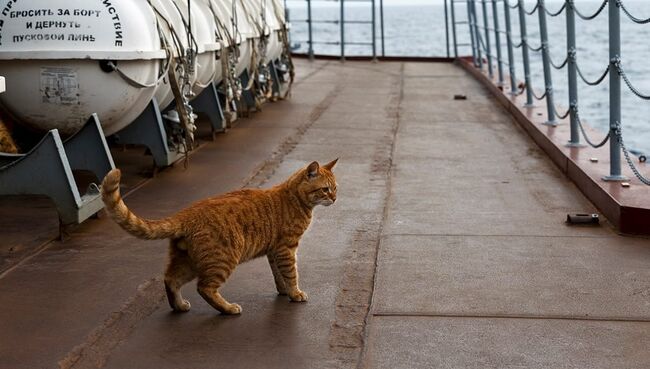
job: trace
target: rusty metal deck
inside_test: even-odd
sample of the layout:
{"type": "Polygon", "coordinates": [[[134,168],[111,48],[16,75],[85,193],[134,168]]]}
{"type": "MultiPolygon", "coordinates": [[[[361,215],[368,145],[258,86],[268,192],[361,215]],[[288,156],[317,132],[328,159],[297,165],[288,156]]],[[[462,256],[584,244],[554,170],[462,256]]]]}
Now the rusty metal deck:
{"type": "MultiPolygon", "coordinates": [[[[224,296],[244,307],[241,317],[220,316],[188,285],[184,291],[194,306],[188,314],[172,314],[167,307],[160,279],[166,253],[164,241],[141,241],[128,236],[107,218],[92,219],[73,231],[68,242],[41,244],[37,236],[19,238],[13,230],[19,223],[2,223],[3,249],[36,244],[37,254],[28,250],[10,262],[0,281],[0,368],[282,368],[645,368],[650,361],[650,239],[618,236],[606,219],[599,227],[568,227],[564,222],[567,212],[596,212],[591,204],[474,78],[450,63],[297,61],[298,79],[292,100],[270,105],[194,153],[188,170],[179,165],[162,172],[147,182],[139,173],[147,162],[130,152],[116,153],[116,164],[129,172],[128,183],[135,190],[125,200],[137,214],[159,218],[206,196],[245,186],[266,186],[277,182],[308,161],[342,158],[337,169],[340,197],[335,206],[319,209],[300,249],[301,287],[311,296],[307,304],[293,304],[275,294],[271,272],[263,259],[240,266],[223,289],[224,296]],[[456,93],[467,94],[467,101],[452,100],[456,93]]],[[[29,203],[36,215],[44,207],[29,203]]],[[[50,229],[46,221],[36,229],[50,229]]]]}

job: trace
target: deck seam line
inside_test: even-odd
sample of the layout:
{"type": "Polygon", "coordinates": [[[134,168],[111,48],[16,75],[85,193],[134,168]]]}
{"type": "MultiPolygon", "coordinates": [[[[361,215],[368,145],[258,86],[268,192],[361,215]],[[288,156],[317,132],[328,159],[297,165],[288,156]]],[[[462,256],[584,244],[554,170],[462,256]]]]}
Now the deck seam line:
{"type": "Polygon", "coordinates": [[[374,306],[376,299],[377,287],[376,282],[379,265],[379,256],[382,239],[383,229],[387,222],[390,209],[390,203],[392,196],[392,182],[394,171],[394,160],[396,149],[396,143],[401,121],[401,110],[404,97],[405,77],[405,64],[403,61],[400,65],[399,79],[400,78],[398,102],[396,108],[395,122],[392,128],[392,135],[390,155],[388,159],[388,166],[386,182],[386,194],[384,199],[384,203],[382,219],[379,227],[379,236],[376,243],[375,250],[375,257],[372,274],[372,290],[370,294],[370,299],[364,322],[362,334],[362,342],[363,346],[359,354],[357,365],[357,369],[362,369],[366,367],[366,360],[369,347],[368,343],[370,334],[369,329],[370,321],[373,316],[374,306]]]}
{"type": "Polygon", "coordinates": [[[244,188],[258,188],[266,184],[280,165],[290,153],[294,151],[300,140],[322,116],[327,109],[331,106],[335,99],[340,86],[334,84],[329,92],[311,111],[305,123],[296,128],[293,133],[282,142],[268,160],[266,160],[253,171],[251,175],[244,179],[242,186],[244,188]]]}
{"type": "Polygon", "coordinates": [[[294,86],[297,86],[301,84],[324,69],[327,66],[331,63],[331,61],[327,61],[323,63],[318,67],[317,68],[298,80],[294,82],[294,86]]]}
{"type": "MultiPolygon", "coordinates": [[[[617,235],[605,236],[582,236],[574,235],[576,236],[568,235],[565,236],[561,235],[536,235],[514,234],[460,234],[434,233],[430,234],[414,233],[388,233],[380,235],[382,238],[401,237],[473,237],[490,237],[494,238],[503,237],[532,238],[548,238],[557,239],[570,238],[577,239],[581,238],[586,239],[616,239],[617,235]]],[[[636,239],[636,237],[629,237],[632,239],[636,239]]]]}
{"type": "Polygon", "coordinates": [[[650,323],[650,318],[638,318],[634,317],[626,318],[590,316],[548,315],[505,314],[447,314],[425,313],[412,313],[406,312],[402,313],[394,312],[377,312],[372,315],[376,317],[411,317],[434,318],[456,318],[479,319],[502,319],[555,320],[586,321],[609,322],[644,323],[650,323]]]}

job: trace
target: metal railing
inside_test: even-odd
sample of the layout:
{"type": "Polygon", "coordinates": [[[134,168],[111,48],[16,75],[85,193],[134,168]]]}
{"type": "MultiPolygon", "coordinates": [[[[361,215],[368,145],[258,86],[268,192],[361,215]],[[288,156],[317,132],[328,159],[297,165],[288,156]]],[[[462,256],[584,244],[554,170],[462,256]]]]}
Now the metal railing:
{"type": "MultiPolygon", "coordinates": [[[[527,108],[534,106],[536,100],[546,102],[546,119],[544,124],[555,126],[568,116],[570,121],[570,138],[566,146],[577,148],[587,146],[581,143],[582,139],[593,148],[600,148],[609,143],[610,173],[602,179],[609,181],[623,181],[628,179],[622,174],[621,162],[623,157],[636,176],[643,184],[650,185],[650,180],[642,175],[630,155],[636,152],[625,146],[621,127],[621,91],[623,82],[634,95],[644,100],[650,100],[650,94],[639,91],[622,67],[620,22],[622,14],[635,24],[650,24],[650,18],[639,18],[626,8],[624,0],[601,0],[597,9],[590,14],[584,14],[573,0],[555,1],[550,10],[544,0],[521,0],[444,0],[446,57],[462,57],[461,47],[469,47],[475,67],[482,69],[501,86],[509,85],[511,94],[525,94],[527,108]],[[588,22],[602,16],[607,8],[608,21],[609,59],[603,73],[595,80],[588,80],[582,71],[576,44],[576,17],[588,22]],[[597,86],[604,82],[609,76],[609,129],[604,138],[598,141],[592,139],[583,125],[579,108],[578,81],[582,81],[589,86],[597,86]],[[552,18],[564,16],[566,25],[566,53],[558,63],[551,57],[547,21],[547,16],[552,18]],[[560,113],[556,107],[553,83],[553,72],[566,69],[568,79],[568,109],[560,113]],[[536,94],[531,77],[531,53],[541,53],[544,86],[542,95],[536,94]],[[523,89],[519,85],[515,55],[521,53],[523,72],[523,89]],[[526,21],[532,17],[537,17],[538,28],[529,34],[526,21]],[[519,21],[519,35],[515,36],[512,27],[514,17],[519,21]],[[469,35],[469,42],[465,43],[459,41],[460,35],[469,35]],[[539,33],[539,41],[535,42],[529,35],[539,33]],[[460,32],[463,25],[467,26],[466,31],[460,32]],[[505,41],[505,57],[502,42],[505,41]]],[[[307,3],[307,18],[291,22],[305,21],[308,27],[307,40],[309,57],[314,55],[314,45],[321,43],[340,45],[340,56],[343,60],[346,55],[345,45],[371,45],[372,57],[377,57],[377,37],[381,45],[381,55],[385,57],[384,0],[301,0],[307,3]],[[340,2],[340,19],[324,20],[313,19],[312,2],[340,2]],[[340,37],[338,41],[319,41],[314,39],[313,26],[317,23],[340,24],[340,37]],[[346,39],[346,23],[368,24],[372,27],[371,40],[364,42],[351,42],[346,39]],[[370,4],[371,19],[363,21],[346,20],[345,3],[364,2],[370,4]],[[379,22],[375,15],[379,11],[379,22]],[[375,32],[379,25],[379,35],[375,32]]]]}
{"type": "MultiPolygon", "coordinates": [[[[376,5],[375,0],[347,0],[348,3],[368,3],[370,7],[371,18],[366,20],[352,20],[346,19],[346,0],[301,0],[306,1],[307,13],[305,19],[290,19],[291,23],[306,22],[308,31],[307,30],[308,39],[304,41],[308,44],[308,54],[310,58],[314,58],[314,45],[319,44],[340,45],[340,58],[345,60],[346,52],[346,45],[365,45],[371,47],[373,59],[377,56],[377,40],[376,31],[377,27],[376,16],[376,5]],[[340,11],[338,19],[315,20],[313,17],[312,3],[317,3],[320,2],[339,2],[339,7],[340,11]],[[332,41],[314,40],[313,26],[315,23],[336,24],[340,25],[340,39],[337,41],[332,41]],[[346,37],[346,24],[370,25],[372,37],[370,41],[349,41],[346,37]]],[[[381,34],[381,39],[382,55],[384,52],[384,33],[383,10],[383,0],[380,0],[381,34]]],[[[287,9],[287,1],[285,0],[285,8],[287,9]]]]}
{"type": "Polygon", "coordinates": [[[621,12],[634,23],[643,24],[650,24],[650,18],[638,18],[625,7],[625,0],[602,0],[598,8],[591,14],[583,14],[573,0],[566,0],[560,4],[555,3],[556,10],[550,10],[544,0],[537,0],[533,6],[526,7],[523,0],[465,0],[469,14],[469,31],[472,42],[472,55],[475,67],[484,69],[483,63],[487,63],[487,73],[492,78],[494,74],[493,67],[497,66],[497,83],[504,85],[504,77],[509,78],[511,94],[526,93],[526,106],[533,106],[535,100],[544,100],[546,104],[546,125],[556,126],[559,120],[569,116],[571,132],[567,146],[578,148],[586,146],[581,143],[581,136],[588,145],[598,149],[609,142],[610,174],[602,179],[606,181],[624,181],[628,179],[622,174],[621,153],[635,176],[644,184],[650,185],[650,180],[641,174],[630,156],[634,151],[624,145],[621,122],[621,97],[622,81],[636,97],[650,101],[650,94],[643,93],[634,86],[622,65],[621,40],[621,12]],[[608,19],[609,60],[604,72],[595,80],[589,81],[581,71],[576,43],[576,16],[586,21],[594,20],[602,14],[606,8],[608,19]],[[588,86],[595,86],[604,82],[609,75],[609,131],[603,139],[597,142],[591,139],[584,128],[579,111],[578,84],[579,77],[588,86]],[[560,63],[556,63],[551,59],[546,17],[559,17],[563,15],[566,21],[566,53],[560,63]],[[568,81],[568,110],[561,114],[555,105],[552,75],[554,70],[566,69],[568,81]],[[540,96],[536,95],[531,82],[530,56],[529,52],[541,53],[544,79],[544,93],[540,96]],[[525,88],[518,92],[514,63],[515,49],[520,49],[523,64],[525,88]],[[527,17],[538,16],[540,42],[539,46],[532,46],[527,29],[527,17]],[[515,37],[512,32],[510,11],[518,10],[520,30],[519,42],[515,43],[515,37]],[[507,63],[501,54],[500,35],[505,35],[507,46],[507,63]],[[505,28],[501,30],[497,8],[500,1],[503,6],[505,28]],[[509,76],[504,76],[502,67],[504,63],[508,65],[509,76]],[[494,56],[490,32],[494,35],[494,42],[497,52],[494,56]],[[479,21],[478,6],[480,2],[483,22],[479,21]],[[492,11],[489,10],[488,3],[492,4],[492,11]]]}
{"type": "MultiPolygon", "coordinates": [[[[355,54],[359,56],[366,56],[375,58],[379,56],[387,56],[386,43],[385,11],[384,0],[284,0],[289,20],[294,25],[306,24],[305,35],[300,39],[291,40],[298,45],[303,43],[307,45],[307,53],[311,58],[315,55],[331,55],[331,51],[326,53],[318,52],[315,46],[322,45],[328,46],[341,45],[338,54],[342,60],[347,56],[345,45],[368,46],[368,53],[355,54]],[[372,32],[364,41],[350,41],[346,35],[350,33],[360,33],[346,30],[346,25],[368,25],[372,32]],[[323,9],[315,7],[330,3],[339,3],[339,16],[332,19],[315,19],[314,12],[323,9]],[[369,19],[355,20],[348,19],[348,11],[345,4],[368,4],[369,19]],[[339,36],[337,40],[321,40],[325,31],[317,32],[314,26],[321,24],[339,25],[339,36]],[[293,17],[293,11],[299,8],[306,7],[305,15],[298,18],[293,17]]],[[[459,47],[471,47],[471,42],[461,42],[456,33],[450,34],[456,31],[456,26],[469,23],[468,19],[458,19],[454,9],[460,4],[464,4],[467,0],[442,0],[437,2],[432,0],[430,5],[437,5],[444,16],[444,30],[445,36],[444,51],[434,57],[459,57],[459,47]]],[[[400,53],[400,56],[419,57],[422,55],[405,55],[400,53]]],[[[332,28],[326,32],[336,31],[332,28]]]]}

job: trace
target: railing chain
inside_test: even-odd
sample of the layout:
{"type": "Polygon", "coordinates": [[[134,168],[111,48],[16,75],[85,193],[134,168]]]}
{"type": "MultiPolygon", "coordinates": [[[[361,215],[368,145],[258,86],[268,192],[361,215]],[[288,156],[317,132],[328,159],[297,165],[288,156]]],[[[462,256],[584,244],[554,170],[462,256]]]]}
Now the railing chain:
{"type": "Polygon", "coordinates": [[[598,9],[595,13],[589,16],[584,15],[576,8],[574,3],[572,3],[572,6],[575,12],[578,16],[584,20],[591,20],[595,18],[603,11],[605,7],[608,3],[608,0],[604,0],[600,7],[598,9]]]}
{"type": "Polygon", "coordinates": [[[599,148],[605,145],[609,140],[611,136],[611,135],[608,131],[608,133],[600,143],[595,144],[589,137],[586,132],[585,128],[584,128],[579,115],[577,105],[573,104],[571,107],[575,113],[576,120],[577,122],[583,137],[588,144],[592,147],[595,148],[599,148]]]}
{"type": "Polygon", "coordinates": [[[626,15],[629,19],[635,23],[640,24],[645,24],[650,23],[650,18],[643,19],[633,16],[625,7],[622,0],[617,0],[617,5],[626,15]]]}
{"type": "Polygon", "coordinates": [[[524,12],[528,15],[533,15],[538,9],[540,4],[541,3],[537,2],[533,9],[530,11],[526,11],[524,7],[524,12]]]}
{"type": "Polygon", "coordinates": [[[562,6],[558,11],[554,13],[547,10],[545,6],[544,9],[545,13],[552,17],[555,17],[559,15],[565,10],[567,3],[568,2],[564,2],[562,6]]]}
{"type": "Polygon", "coordinates": [[[644,100],[650,100],[650,95],[648,95],[641,93],[638,89],[633,86],[627,75],[621,66],[621,60],[617,58],[618,59],[616,59],[612,61],[618,73],[623,79],[625,83],[628,87],[632,93],[633,93],[638,97],[644,100]]]}
{"type": "Polygon", "coordinates": [[[531,46],[527,42],[526,47],[527,45],[528,49],[534,52],[539,52],[543,49],[544,45],[540,45],[539,47],[535,48],[531,46]]]}
{"type": "Polygon", "coordinates": [[[508,37],[510,40],[512,44],[513,48],[519,48],[523,45],[523,41],[520,41],[520,42],[516,44],[512,42],[512,39],[509,35],[508,37]]]}
{"type": "Polygon", "coordinates": [[[541,96],[537,96],[534,91],[534,90],[531,89],[532,96],[537,100],[543,100],[547,95],[549,91],[549,88],[546,88],[544,92],[541,96]]]}
{"type": "Polygon", "coordinates": [[[559,114],[556,107],[554,105],[554,113],[555,115],[558,119],[562,120],[568,117],[571,112],[571,111],[570,107],[564,114],[559,114]]]}
{"type": "Polygon", "coordinates": [[[556,70],[560,70],[566,66],[569,60],[569,56],[567,55],[562,63],[558,65],[553,62],[552,58],[550,58],[550,52],[549,54],[549,61],[552,67],[556,69],[556,70]]]}
{"type": "Polygon", "coordinates": [[[514,5],[510,5],[509,1],[507,0],[503,0],[507,5],[510,9],[517,9],[519,7],[519,3],[517,3],[514,5]]]}
{"type": "Polygon", "coordinates": [[[593,86],[599,85],[605,78],[609,73],[609,67],[607,67],[602,75],[596,80],[592,82],[586,79],[586,78],[583,74],[579,66],[580,65],[576,63],[576,69],[582,81],[588,85],[593,86]]]}
{"type": "Polygon", "coordinates": [[[615,124],[615,131],[622,150],[627,163],[630,168],[637,178],[644,184],[650,186],[650,180],[643,176],[635,165],[631,158],[629,151],[625,145],[623,140],[621,123],[617,121],[615,124]]]}

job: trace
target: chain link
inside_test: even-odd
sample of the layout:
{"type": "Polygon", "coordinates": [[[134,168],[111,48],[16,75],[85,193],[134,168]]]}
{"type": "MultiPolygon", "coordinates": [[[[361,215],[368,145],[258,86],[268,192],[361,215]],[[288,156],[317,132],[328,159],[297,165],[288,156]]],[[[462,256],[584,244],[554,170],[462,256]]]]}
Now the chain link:
{"type": "Polygon", "coordinates": [[[510,5],[509,1],[507,0],[503,0],[510,9],[517,9],[519,6],[519,2],[516,2],[515,5],[510,5]]]}
{"type": "Polygon", "coordinates": [[[551,66],[557,70],[560,70],[566,66],[569,60],[569,56],[567,55],[564,60],[560,65],[555,64],[550,56],[550,51],[549,53],[549,61],[551,66]]]}
{"type": "Polygon", "coordinates": [[[623,69],[621,65],[621,61],[618,57],[612,61],[618,73],[623,79],[625,83],[628,87],[632,93],[633,93],[638,97],[644,100],[650,100],[650,95],[648,95],[641,93],[638,89],[633,86],[627,75],[623,69]]]}
{"type": "Polygon", "coordinates": [[[650,186],[650,180],[643,176],[638,169],[631,158],[629,151],[625,145],[623,140],[621,124],[618,120],[615,124],[615,131],[617,138],[619,142],[625,158],[630,168],[638,179],[644,184],[650,186]]]}
{"type": "Polygon", "coordinates": [[[603,2],[595,13],[589,16],[586,16],[581,13],[575,6],[574,2],[572,0],[571,5],[573,9],[578,16],[584,20],[591,20],[597,17],[604,9],[608,2],[608,0],[604,0],[603,2]]]}
{"type": "Polygon", "coordinates": [[[594,86],[599,85],[605,78],[608,75],[609,71],[609,67],[606,68],[604,72],[597,80],[592,82],[587,80],[585,76],[583,74],[578,64],[576,62],[576,69],[578,73],[578,74],[585,84],[586,83],[587,85],[594,86]]]}
{"type": "Polygon", "coordinates": [[[617,6],[622,9],[622,10],[631,21],[638,24],[645,24],[650,23],[650,18],[643,19],[633,16],[625,7],[622,0],[617,0],[617,6]]]}
{"type": "Polygon", "coordinates": [[[568,117],[571,111],[571,108],[570,108],[563,114],[559,114],[556,107],[554,106],[553,108],[555,116],[559,119],[562,120],[568,117]]]}
{"type": "Polygon", "coordinates": [[[512,39],[508,34],[508,39],[509,39],[511,43],[513,48],[521,48],[519,47],[523,46],[524,42],[523,40],[516,44],[515,45],[513,41],[512,43],[512,39]]]}
{"type": "Polygon", "coordinates": [[[531,93],[534,98],[538,100],[543,100],[547,95],[549,91],[549,89],[546,89],[544,93],[540,96],[537,96],[532,88],[531,89],[531,93]]]}
{"type": "Polygon", "coordinates": [[[527,15],[532,15],[538,10],[540,3],[539,4],[539,0],[531,11],[526,11],[524,7],[524,11],[527,15]]]}
{"type": "Polygon", "coordinates": [[[547,10],[545,6],[544,9],[545,13],[552,17],[555,17],[559,15],[565,10],[567,4],[565,1],[564,3],[560,9],[557,12],[553,13],[547,10]]]}
{"type": "Polygon", "coordinates": [[[570,109],[574,111],[576,119],[577,122],[581,132],[585,140],[591,147],[595,148],[599,148],[603,146],[609,141],[611,135],[608,131],[608,133],[600,143],[596,144],[592,142],[586,132],[585,128],[584,128],[580,118],[577,105],[573,104],[572,105],[570,109]]]}

